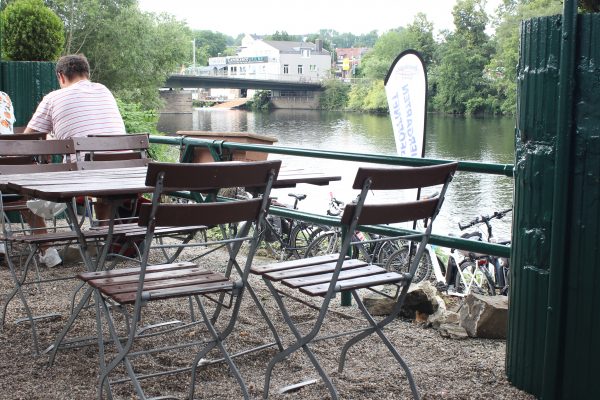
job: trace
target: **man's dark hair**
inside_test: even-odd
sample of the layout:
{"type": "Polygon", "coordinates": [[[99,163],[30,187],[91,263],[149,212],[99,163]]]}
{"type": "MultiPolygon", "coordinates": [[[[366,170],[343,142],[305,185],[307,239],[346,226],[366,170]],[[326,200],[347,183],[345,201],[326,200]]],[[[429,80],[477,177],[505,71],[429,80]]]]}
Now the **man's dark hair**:
{"type": "Polygon", "coordinates": [[[74,55],[68,55],[61,57],[58,61],[56,65],[56,74],[63,74],[69,81],[76,77],[82,77],[89,78],[90,70],[89,64],[86,58],[83,54],[76,54],[74,55]]]}

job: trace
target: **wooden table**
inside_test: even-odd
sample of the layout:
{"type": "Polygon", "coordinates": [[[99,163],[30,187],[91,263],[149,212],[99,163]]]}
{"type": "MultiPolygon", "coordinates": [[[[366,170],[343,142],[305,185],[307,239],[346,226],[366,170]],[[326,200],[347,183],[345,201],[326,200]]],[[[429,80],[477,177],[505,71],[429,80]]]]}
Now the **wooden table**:
{"type": "MultiPolygon", "coordinates": [[[[152,191],[152,187],[145,185],[146,167],[137,167],[135,168],[122,168],[102,170],[93,170],[50,172],[46,173],[6,175],[0,176],[0,189],[27,195],[33,197],[58,202],[65,202],[76,196],[105,197],[116,197],[129,196],[152,191]]],[[[332,181],[340,181],[342,176],[328,175],[318,172],[312,172],[300,169],[290,169],[282,168],[273,188],[282,188],[293,187],[301,183],[325,186],[332,181]]]]}

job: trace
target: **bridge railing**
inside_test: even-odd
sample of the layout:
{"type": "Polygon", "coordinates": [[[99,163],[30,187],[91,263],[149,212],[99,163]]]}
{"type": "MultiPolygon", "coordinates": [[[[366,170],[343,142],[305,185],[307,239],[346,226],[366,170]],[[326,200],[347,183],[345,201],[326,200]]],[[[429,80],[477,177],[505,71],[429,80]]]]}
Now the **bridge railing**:
{"type": "MultiPolygon", "coordinates": [[[[314,158],[373,163],[397,166],[416,166],[435,165],[450,162],[449,160],[422,158],[401,157],[379,154],[368,154],[308,149],[268,145],[250,144],[183,137],[151,136],[150,143],[174,145],[182,149],[181,162],[189,162],[192,158],[195,146],[207,148],[216,159],[223,149],[232,150],[242,150],[314,158]]],[[[433,234],[430,241],[433,244],[445,247],[505,257],[510,257],[510,246],[477,241],[442,235],[433,234]]],[[[458,161],[458,170],[462,171],[500,175],[513,177],[513,164],[497,164],[468,161],[458,161]]],[[[340,226],[339,219],[322,215],[275,207],[271,207],[270,212],[276,215],[304,220],[334,226],[340,226]]],[[[361,226],[360,230],[391,236],[416,232],[410,229],[388,226],[361,226]]]]}
{"type": "Polygon", "coordinates": [[[241,73],[233,74],[222,71],[216,71],[208,67],[189,67],[182,71],[178,71],[172,75],[198,76],[213,77],[237,79],[262,80],[266,80],[290,82],[313,83],[321,83],[325,80],[331,78],[328,76],[315,76],[292,74],[253,73],[241,73]]]}

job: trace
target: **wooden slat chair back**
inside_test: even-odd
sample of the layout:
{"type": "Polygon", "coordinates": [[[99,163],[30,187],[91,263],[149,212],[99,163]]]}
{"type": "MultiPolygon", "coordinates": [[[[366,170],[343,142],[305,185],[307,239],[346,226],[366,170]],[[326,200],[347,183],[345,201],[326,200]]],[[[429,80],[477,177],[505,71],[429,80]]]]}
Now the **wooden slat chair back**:
{"type": "Polygon", "coordinates": [[[36,132],[32,133],[18,133],[11,135],[0,135],[0,140],[45,140],[47,136],[47,132],[36,132]]]}
{"type": "MultiPolygon", "coordinates": [[[[10,140],[0,140],[0,164],[21,164],[41,163],[45,161],[43,156],[60,155],[69,157],[73,152],[73,144],[72,140],[33,140],[29,139],[23,140],[16,139],[10,140]]],[[[26,136],[25,134],[19,135],[1,135],[4,136],[26,136]]]]}
{"type": "Polygon", "coordinates": [[[74,148],[78,161],[112,161],[136,159],[142,159],[147,158],[147,151],[149,147],[149,142],[148,135],[144,134],[130,134],[126,135],[95,136],[91,137],[79,137],[73,138],[74,148]]]}
{"type": "MultiPolygon", "coordinates": [[[[0,135],[0,141],[25,140],[45,140],[47,135],[44,131],[44,133],[32,133],[22,134],[4,135],[0,135]]],[[[22,156],[8,156],[0,157],[0,163],[5,165],[8,164],[20,165],[21,164],[28,164],[36,162],[35,157],[30,155],[26,155],[22,156]]]]}
{"type": "Polygon", "coordinates": [[[125,168],[129,168],[146,167],[153,160],[146,158],[139,158],[135,159],[122,159],[108,160],[80,161],[76,162],[77,170],[91,170],[106,169],[125,168]]]}
{"type": "MultiPolygon", "coordinates": [[[[134,361],[129,352],[137,338],[136,321],[142,321],[141,314],[144,305],[155,300],[163,300],[182,297],[190,297],[194,300],[211,335],[208,343],[191,364],[192,380],[190,392],[193,398],[196,368],[199,360],[215,347],[220,350],[239,384],[245,398],[249,398],[248,391],[240,374],[222,343],[233,329],[254,254],[260,240],[260,230],[256,229],[249,235],[251,225],[262,226],[269,206],[269,193],[280,166],[280,160],[248,163],[230,162],[199,164],[183,164],[149,163],[145,184],[155,187],[151,204],[143,204],[140,210],[139,225],[147,228],[141,265],[137,268],[85,273],[78,276],[101,293],[101,297],[123,305],[132,304],[134,309],[129,335],[116,357],[111,360],[101,360],[100,398],[105,388],[110,389],[106,381],[113,368],[123,362],[127,365],[134,361]],[[203,266],[188,262],[148,266],[148,258],[155,231],[161,227],[181,227],[199,225],[220,225],[223,238],[213,243],[202,241],[186,245],[205,246],[212,245],[225,246],[230,254],[225,273],[215,271],[209,263],[203,266]],[[236,201],[208,202],[193,204],[181,204],[161,203],[162,194],[180,190],[208,193],[217,193],[219,189],[233,186],[252,188],[263,196],[261,197],[236,201]],[[205,308],[203,298],[210,295],[223,299],[231,299],[229,304],[221,302],[218,308],[231,307],[231,315],[222,331],[218,331],[212,319],[219,315],[218,311],[210,318],[205,308]],[[237,263],[236,257],[243,241],[252,242],[244,264],[237,263]],[[229,238],[224,224],[244,222],[236,238],[229,238]]],[[[146,398],[133,368],[128,368],[128,375],[139,397],[146,398]]],[[[117,343],[121,338],[109,323],[112,339],[117,343]]],[[[111,309],[103,301],[102,307],[107,316],[111,309]]]]}
{"type": "MultiPolygon", "coordinates": [[[[350,292],[369,325],[358,333],[354,332],[342,349],[338,370],[342,372],[347,352],[351,346],[373,333],[377,333],[406,373],[413,397],[418,398],[418,392],[409,368],[383,333],[383,327],[393,321],[398,314],[431,234],[432,225],[442,205],[447,187],[457,167],[457,163],[411,168],[359,168],[352,187],[361,191],[355,203],[346,205],[340,220],[346,232],[355,232],[360,225],[389,224],[426,219],[426,230],[409,235],[402,235],[396,238],[418,242],[416,253],[409,266],[408,273],[389,272],[382,268],[356,259],[349,259],[345,256],[356,243],[351,242],[351,235],[344,236],[339,254],[315,257],[267,265],[253,266],[251,272],[261,276],[275,299],[287,324],[296,337],[296,342],[276,355],[267,366],[263,397],[267,398],[273,366],[297,350],[303,348],[328,389],[332,398],[337,399],[338,393],[330,378],[318,362],[308,345],[318,334],[331,301],[338,292],[350,292]],[[309,296],[322,299],[317,317],[312,328],[308,333],[301,335],[299,330],[284,303],[281,293],[282,287],[298,291],[309,296]],[[368,312],[357,293],[359,289],[375,290],[382,285],[393,285],[396,289],[394,308],[390,315],[377,323],[368,312]],[[390,202],[379,204],[365,201],[371,192],[382,190],[398,190],[424,188],[432,186],[442,186],[437,197],[413,201],[399,201],[400,195],[394,196],[390,202]]],[[[292,299],[298,295],[289,295],[292,299]]]]}

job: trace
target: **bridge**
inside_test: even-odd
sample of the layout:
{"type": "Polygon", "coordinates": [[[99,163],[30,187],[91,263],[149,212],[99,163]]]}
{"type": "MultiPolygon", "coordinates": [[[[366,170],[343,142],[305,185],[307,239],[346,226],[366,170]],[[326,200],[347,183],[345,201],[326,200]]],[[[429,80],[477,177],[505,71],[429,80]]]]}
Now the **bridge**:
{"type": "Polygon", "coordinates": [[[172,74],[168,78],[163,87],[172,88],[221,88],[244,89],[267,90],[311,91],[323,91],[324,87],[321,80],[316,78],[293,75],[260,74],[250,75],[236,75],[210,74],[172,74]]]}

